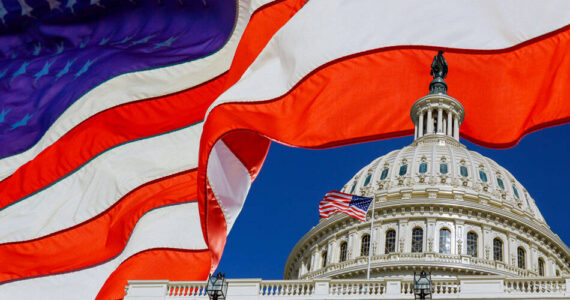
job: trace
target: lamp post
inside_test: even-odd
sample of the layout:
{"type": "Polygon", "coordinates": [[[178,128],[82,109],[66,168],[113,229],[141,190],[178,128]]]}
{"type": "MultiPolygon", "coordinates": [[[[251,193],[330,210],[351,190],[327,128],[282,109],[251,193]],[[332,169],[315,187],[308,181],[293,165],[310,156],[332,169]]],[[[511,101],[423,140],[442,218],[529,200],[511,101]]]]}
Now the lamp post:
{"type": "Polygon", "coordinates": [[[210,300],[226,300],[228,284],[225,278],[225,275],[220,272],[217,275],[213,276],[210,273],[208,280],[206,290],[210,300]]]}
{"type": "Polygon", "coordinates": [[[414,274],[414,293],[415,299],[425,300],[427,296],[428,297],[430,297],[426,299],[432,299],[431,294],[432,294],[431,289],[431,273],[426,273],[423,269],[419,275],[417,275],[415,271],[414,274]]]}

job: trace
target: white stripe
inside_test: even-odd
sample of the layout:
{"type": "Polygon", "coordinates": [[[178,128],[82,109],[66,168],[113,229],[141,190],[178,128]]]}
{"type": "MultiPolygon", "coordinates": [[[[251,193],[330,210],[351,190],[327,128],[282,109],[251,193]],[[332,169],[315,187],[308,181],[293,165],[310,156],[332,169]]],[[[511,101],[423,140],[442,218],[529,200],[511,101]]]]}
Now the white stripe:
{"type": "Polygon", "coordinates": [[[32,196],[14,204],[0,211],[0,243],[27,240],[43,236],[76,225],[97,215],[107,209],[123,196],[137,187],[147,182],[179,172],[197,167],[198,163],[198,148],[202,126],[202,122],[191,127],[155,137],[126,144],[108,151],[99,156],[74,173],[44,190],[32,196]]]}
{"type": "Polygon", "coordinates": [[[131,256],[146,249],[161,248],[200,249],[207,249],[202,234],[197,203],[190,203],[160,208],[152,211],[143,216],[136,225],[132,234],[123,252],[115,258],[100,265],[75,272],[17,281],[0,285],[0,299],[94,299],[102,286],[111,273],[125,260],[131,256]]]}
{"type": "Polygon", "coordinates": [[[240,81],[218,98],[208,111],[221,103],[232,102],[261,101],[275,98],[283,95],[309,73],[328,62],[352,54],[379,48],[402,45],[423,45],[449,47],[467,49],[504,49],[568,25],[570,18],[570,1],[562,0],[544,2],[532,0],[474,1],[466,0],[460,1],[438,0],[427,3],[423,0],[403,1],[356,0],[351,1],[339,0],[311,0],[274,36],[242,77],[240,81]]]}
{"type": "Polygon", "coordinates": [[[250,1],[239,1],[238,18],[234,31],[228,42],[217,52],[207,57],[186,63],[162,68],[124,74],[109,80],[98,86],[79,99],[60,116],[37,143],[26,151],[16,155],[0,159],[0,180],[4,179],[10,175],[22,165],[31,160],[74,127],[90,117],[109,108],[140,99],[145,99],[165,95],[193,87],[216,77],[228,70],[240,39],[253,11],[271,0],[254,0],[250,1]]]}
{"type": "Polygon", "coordinates": [[[251,176],[246,168],[224,143],[220,140],[214,146],[209,155],[207,170],[207,177],[213,192],[224,214],[226,221],[227,229],[227,233],[229,233],[234,223],[242,208],[251,184],[251,176]]]}

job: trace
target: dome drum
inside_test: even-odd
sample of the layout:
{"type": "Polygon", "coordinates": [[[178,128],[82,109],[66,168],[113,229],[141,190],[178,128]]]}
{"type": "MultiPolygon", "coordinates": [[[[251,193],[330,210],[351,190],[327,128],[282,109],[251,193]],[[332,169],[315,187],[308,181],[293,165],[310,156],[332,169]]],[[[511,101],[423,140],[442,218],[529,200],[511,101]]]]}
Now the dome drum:
{"type": "Polygon", "coordinates": [[[541,258],[546,264],[545,276],[570,273],[570,262],[567,248],[561,240],[547,229],[527,221],[523,221],[512,213],[508,214],[499,209],[487,212],[483,205],[476,203],[461,205],[452,200],[432,202],[426,198],[409,200],[404,203],[377,202],[374,231],[370,233],[370,224],[357,222],[345,216],[339,215],[323,221],[304,236],[291,253],[287,262],[284,275],[285,279],[334,278],[361,278],[367,267],[367,257],[361,254],[361,238],[367,235],[372,237],[369,245],[372,257],[371,264],[372,276],[386,277],[394,270],[411,270],[419,266],[431,270],[435,276],[466,275],[539,276],[537,261],[541,258]],[[420,227],[423,231],[421,251],[413,253],[412,244],[412,231],[420,227]],[[517,266],[518,257],[516,251],[520,246],[526,254],[524,268],[517,266]],[[388,252],[387,233],[391,229],[395,234],[395,245],[388,252]],[[475,252],[469,253],[468,236],[471,232],[476,238],[475,252]],[[348,246],[346,257],[341,262],[339,246],[344,243],[348,246]],[[442,230],[449,230],[449,239],[441,238],[442,230]],[[323,250],[328,255],[324,266],[322,259],[323,250]],[[501,242],[500,250],[494,248],[496,240],[501,242]],[[442,243],[448,243],[448,252],[442,243]],[[541,241],[537,242],[538,235],[542,237],[541,241]]]}

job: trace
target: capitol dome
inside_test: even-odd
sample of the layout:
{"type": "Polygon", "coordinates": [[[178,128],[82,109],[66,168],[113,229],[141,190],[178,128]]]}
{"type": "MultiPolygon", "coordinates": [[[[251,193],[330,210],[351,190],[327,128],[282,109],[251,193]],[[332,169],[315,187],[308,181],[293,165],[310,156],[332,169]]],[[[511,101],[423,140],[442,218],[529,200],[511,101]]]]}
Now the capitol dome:
{"type": "Polygon", "coordinates": [[[410,114],[415,127],[414,141],[410,145],[377,158],[357,172],[344,186],[341,192],[374,198],[374,205],[369,208],[366,223],[342,214],[337,214],[327,219],[323,219],[298,242],[288,257],[284,272],[284,279],[311,279],[315,278],[350,279],[393,277],[410,277],[414,271],[427,270],[435,277],[455,277],[461,275],[497,275],[509,277],[527,277],[542,276],[557,277],[570,274],[570,250],[559,237],[550,230],[533,199],[522,184],[507,170],[491,159],[469,150],[459,142],[459,128],[466,112],[459,101],[446,94],[447,86],[443,80],[447,71],[445,65],[445,73],[436,74],[430,85],[430,93],[414,103],[410,114]]]}

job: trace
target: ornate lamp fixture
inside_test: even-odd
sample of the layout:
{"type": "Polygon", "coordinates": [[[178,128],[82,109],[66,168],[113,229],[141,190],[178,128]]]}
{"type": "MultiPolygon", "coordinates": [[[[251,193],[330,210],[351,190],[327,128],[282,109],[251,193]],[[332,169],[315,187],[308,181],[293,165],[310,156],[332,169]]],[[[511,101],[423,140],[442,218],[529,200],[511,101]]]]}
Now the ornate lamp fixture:
{"type": "Polygon", "coordinates": [[[426,273],[423,269],[419,275],[417,275],[415,271],[414,274],[414,293],[415,299],[425,300],[427,296],[428,297],[430,297],[426,299],[432,299],[431,294],[432,294],[431,289],[431,273],[426,273]]]}
{"type": "Polygon", "coordinates": [[[220,272],[216,276],[209,275],[206,291],[210,299],[211,300],[224,300],[226,299],[228,284],[225,278],[225,275],[220,272]]]}

